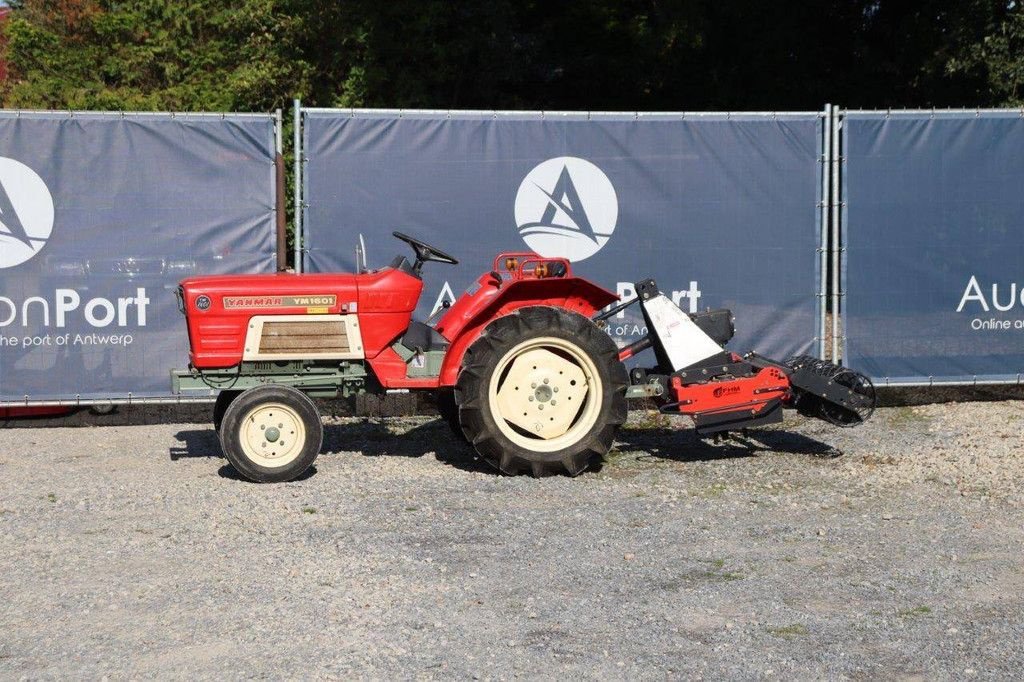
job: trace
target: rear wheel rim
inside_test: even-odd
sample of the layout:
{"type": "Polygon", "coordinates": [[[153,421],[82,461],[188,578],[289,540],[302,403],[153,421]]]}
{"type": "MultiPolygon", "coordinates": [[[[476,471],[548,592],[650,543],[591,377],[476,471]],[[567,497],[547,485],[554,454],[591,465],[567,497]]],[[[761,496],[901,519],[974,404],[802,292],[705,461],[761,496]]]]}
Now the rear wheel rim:
{"type": "Polygon", "coordinates": [[[303,451],[306,439],[306,430],[304,421],[295,409],[280,403],[264,403],[253,408],[245,415],[239,428],[239,442],[244,455],[257,465],[266,468],[278,468],[286,466],[298,458],[303,451]]]}
{"type": "Polygon", "coordinates": [[[603,391],[600,376],[592,359],[575,343],[556,337],[538,337],[518,344],[505,353],[497,364],[489,382],[488,397],[490,411],[500,432],[515,445],[534,452],[555,452],[576,444],[590,432],[600,416],[603,391]]]}

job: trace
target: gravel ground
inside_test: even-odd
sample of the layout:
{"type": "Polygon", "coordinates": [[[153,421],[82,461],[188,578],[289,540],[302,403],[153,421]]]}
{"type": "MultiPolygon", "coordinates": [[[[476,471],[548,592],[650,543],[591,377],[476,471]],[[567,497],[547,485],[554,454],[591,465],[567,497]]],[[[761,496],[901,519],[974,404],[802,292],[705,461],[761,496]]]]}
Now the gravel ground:
{"type": "Polygon", "coordinates": [[[697,440],[684,422],[636,412],[604,468],[574,480],[499,477],[480,467],[437,419],[332,419],[315,473],[288,485],[259,486],[240,481],[222,459],[204,410],[180,413],[180,423],[136,423],[130,413],[92,420],[93,428],[8,428],[0,456],[0,678],[88,677],[587,678],[1018,678],[1024,662],[1024,454],[1021,447],[1024,401],[884,407],[866,427],[843,431],[790,414],[783,429],[764,429],[718,444],[697,440]]]}

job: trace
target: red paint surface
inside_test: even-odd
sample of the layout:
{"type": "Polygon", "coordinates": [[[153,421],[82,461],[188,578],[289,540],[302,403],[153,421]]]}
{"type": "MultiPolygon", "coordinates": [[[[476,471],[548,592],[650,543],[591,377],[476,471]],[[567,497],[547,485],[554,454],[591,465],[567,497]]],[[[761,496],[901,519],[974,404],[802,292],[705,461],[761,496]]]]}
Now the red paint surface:
{"type": "Polygon", "coordinates": [[[232,297],[281,297],[334,295],[336,299],[333,305],[322,307],[320,313],[339,314],[352,312],[353,306],[359,317],[364,350],[367,358],[373,358],[397,339],[407,328],[423,286],[422,281],[399,270],[387,268],[378,272],[358,275],[348,274],[311,274],[227,275],[190,278],[181,282],[187,314],[191,364],[200,369],[230,368],[242,361],[248,321],[255,315],[296,315],[308,313],[305,308],[268,306],[224,309],[223,300],[232,297]],[[196,299],[204,295],[211,299],[209,310],[202,311],[197,308],[196,299]]]}
{"type": "Polygon", "coordinates": [[[591,316],[599,309],[618,300],[616,295],[584,279],[572,276],[567,262],[560,259],[542,259],[534,254],[515,254],[521,258],[528,257],[530,265],[516,270],[500,281],[491,272],[480,277],[475,291],[462,295],[438,322],[436,329],[451,342],[439,377],[408,378],[406,364],[391,347],[405,332],[424,286],[421,280],[402,271],[388,268],[369,274],[314,274],[230,275],[189,278],[181,282],[187,314],[191,364],[198,369],[220,369],[233,367],[242,361],[246,333],[250,319],[256,315],[307,315],[306,309],[273,305],[275,297],[336,296],[334,303],[308,315],[357,313],[366,360],[384,388],[431,388],[454,385],[464,352],[489,322],[525,306],[549,305],[591,316]],[[224,299],[235,297],[266,297],[259,307],[225,308],[224,299]],[[565,266],[565,276],[556,277],[537,273],[531,268],[548,262],[565,266]],[[208,310],[199,310],[195,301],[205,294],[211,301],[208,310]]]}
{"type": "Polygon", "coordinates": [[[24,407],[10,407],[0,408],[0,419],[33,418],[65,416],[74,412],[76,408],[47,406],[26,406],[24,407]]]}
{"type": "Polygon", "coordinates": [[[769,367],[761,370],[753,376],[724,381],[713,381],[706,383],[684,385],[679,377],[673,377],[671,385],[680,413],[688,415],[725,413],[730,412],[751,412],[757,415],[771,400],[788,398],[790,385],[787,376],[777,368],[769,367]]]}

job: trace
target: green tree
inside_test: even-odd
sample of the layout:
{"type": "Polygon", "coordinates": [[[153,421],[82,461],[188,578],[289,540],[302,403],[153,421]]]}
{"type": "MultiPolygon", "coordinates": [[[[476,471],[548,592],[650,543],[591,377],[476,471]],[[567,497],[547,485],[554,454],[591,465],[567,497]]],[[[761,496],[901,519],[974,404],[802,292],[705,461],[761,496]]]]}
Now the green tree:
{"type": "Polygon", "coordinates": [[[266,110],[283,102],[293,90],[307,84],[312,71],[296,49],[294,28],[298,22],[285,3],[272,0],[188,0],[172,2],[161,0],[25,0],[12,4],[14,10],[5,28],[9,76],[2,93],[6,107],[71,108],[77,109],[266,110]]]}
{"type": "Polygon", "coordinates": [[[620,110],[817,109],[826,101],[861,107],[980,106],[1017,101],[1023,70],[1020,47],[1024,34],[1020,8],[1014,0],[829,0],[780,4],[753,0],[492,0],[485,3],[437,0],[18,0],[5,29],[10,77],[0,90],[5,106],[26,108],[266,110],[287,106],[294,95],[315,106],[620,110]]]}
{"type": "Polygon", "coordinates": [[[1024,106],[1024,8],[1016,1],[1000,7],[1001,11],[988,15],[983,35],[960,46],[960,50],[947,61],[947,72],[954,75],[968,74],[982,81],[984,85],[979,99],[986,104],[1001,106],[1024,106]]]}

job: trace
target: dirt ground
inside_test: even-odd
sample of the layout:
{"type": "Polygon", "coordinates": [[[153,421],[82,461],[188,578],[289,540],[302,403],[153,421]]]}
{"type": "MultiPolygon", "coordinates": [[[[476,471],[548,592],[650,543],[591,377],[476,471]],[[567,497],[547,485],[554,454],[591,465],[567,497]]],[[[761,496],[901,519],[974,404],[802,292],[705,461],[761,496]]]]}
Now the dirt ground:
{"type": "Polygon", "coordinates": [[[154,413],[128,409],[107,417],[73,416],[84,428],[58,427],[54,422],[9,424],[0,435],[0,678],[113,677],[554,678],[1018,678],[1024,663],[1024,400],[916,405],[903,402],[880,410],[866,427],[844,430],[789,414],[785,425],[717,443],[698,440],[685,421],[636,411],[603,468],[574,479],[495,476],[431,417],[381,419],[331,418],[316,471],[292,484],[260,486],[240,481],[221,457],[204,408],[154,413]]]}

